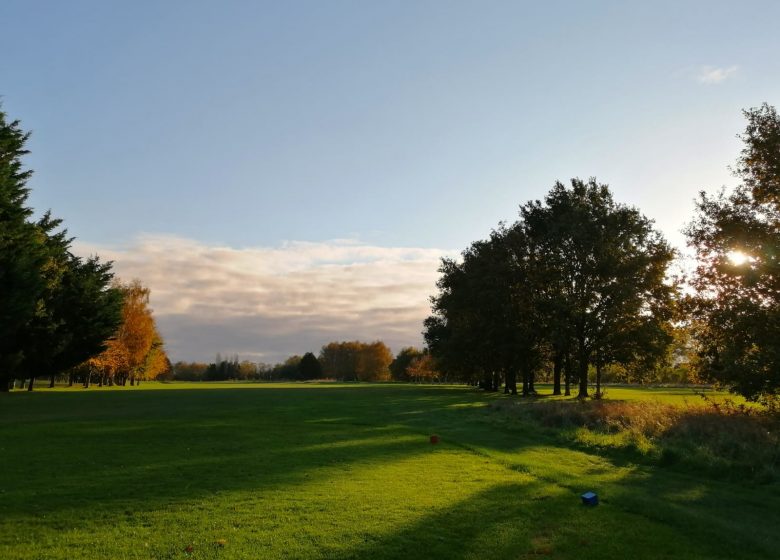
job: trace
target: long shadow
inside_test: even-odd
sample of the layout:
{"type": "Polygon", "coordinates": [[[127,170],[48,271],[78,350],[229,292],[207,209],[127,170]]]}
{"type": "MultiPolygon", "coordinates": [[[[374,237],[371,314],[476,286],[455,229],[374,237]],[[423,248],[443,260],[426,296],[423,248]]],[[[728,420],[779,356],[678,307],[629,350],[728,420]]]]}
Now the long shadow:
{"type": "Polygon", "coordinates": [[[357,400],[353,388],[316,391],[266,388],[243,391],[233,389],[177,390],[88,394],[46,393],[24,397],[27,405],[37,405],[38,410],[3,411],[7,436],[2,444],[4,480],[0,514],[3,520],[31,516],[42,520],[45,515],[65,510],[88,515],[93,505],[108,515],[133,510],[153,510],[170,503],[201,499],[215,492],[288,487],[307,482],[313,475],[324,476],[369,463],[390,462],[429,450],[426,430],[405,421],[405,414],[418,411],[430,415],[464,398],[461,391],[444,392],[420,388],[384,392],[366,391],[357,400]]]}
{"type": "Polygon", "coordinates": [[[776,558],[779,541],[773,520],[760,519],[768,510],[752,512],[748,519],[735,520],[725,508],[712,507],[717,497],[708,497],[712,489],[704,483],[691,492],[691,482],[659,480],[655,477],[632,476],[603,488],[606,499],[596,508],[582,506],[576,492],[556,491],[542,481],[525,484],[504,484],[492,486],[449,507],[425,516],[403,527],[380,536],[365,535],[363,544],[344,552],[322,551],[322,556],[339,560],[413,558],[474,559],[485,558],[498,559],[537,558],[544,557],[601,560],[605,558],[691,558],[731,560],[735,558],[776,558]],[[658,496],[659,489],[664,489],[670,496],[658,496]],[[742,532],[742,538],[734,539],[734,531],[742,532]]]}
{"type": "Polygon", "coordinates": [[[323,549],[321,556],[339,558],[415,558],[423,550],[425,558],[480,558],[487,549],[496,558],[548,555],[583,558],[641,556],[642,545],[659,554],[653,557],[772,557],[779,544],[775,530],[780,503],[739,496],[739,488],[655,468],[637,467],[623,457],[588,449],[577,449],[526,424],[497,424],[491,409],[479,405],[499,397],[459,389],[390,386],[365,388],[176,390],[88,394],[44,393],[0,401],[0,421],[7,431],[0,447],[3,477],[0,483],[0,530],[4,522],[28,520],[42,525],[60,523],[64,511],[74,523],[99,514],[105,519],[199,501],[222,492],[290,490],[315,478],[327,479],[364,466],[389,464],[431,451],[426,435],[438,433],[444,446],[454,445],[532,478],[530,483],[489,486],[444,510],[435,511],[386,534],[366,534],[365,543],[346,551],[323,549]],[[594,483],[606,502],[594,510],[580,508],[577,495],[594,483]],[[753,531],[753,547],[735,549],[728,536],[731,531],[753,531]],[[740,501],[740,520],[728,515],[728,500],[740,501]],[[630,535],[632,542],[614,543],[615,535],[630,535]],[[637,527],[626,532],[626,518],[637,527]]]}

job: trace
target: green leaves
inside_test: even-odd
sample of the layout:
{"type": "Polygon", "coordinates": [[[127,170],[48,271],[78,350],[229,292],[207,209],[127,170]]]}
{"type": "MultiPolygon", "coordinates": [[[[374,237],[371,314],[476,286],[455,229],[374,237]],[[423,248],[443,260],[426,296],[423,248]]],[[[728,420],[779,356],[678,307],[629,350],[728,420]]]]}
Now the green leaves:
{"type": "Polygon", "coordinates": [[[780,240],[780,118],[774,108],[764,103],[761,107],[744,111],[748,124],[742,138],[746,144],[736,165],[736,175],[742,179],[742,184],[729,194],[723,191],[712,197],[702,192],[697,203],[697,213],[686,232],[690,244],[696,251],[697,267],[691,283],[697,294],[692,300],[692,319],[699,348],[699,370],[704,377],[724,383],[748,398],[757,399],[780,391],[780,240]],[[742,263],[735,266],[733,255],[736,251],[746,256],[742,263]]]}
{"type": "Polygon", "coordinates": [[[569,188],[557,182],[543,202],[531,201],[520,208],[520,220],[510,227],[500,225],[487,240],[474,242],[463,254],[461,261],[443,260],[438,295],[433,298],[434,314],[426,323],[426,339],[435,356],[450,366],[457,364],[474,372],[503,372],[509,381],[514,370],[523,371],[524,385],[532,382],[531,374],[547,361],[568,356],[578,364],[582,393],[586,394],[588,364],[648,362],[661,357],[670,338],[667,331],[676,287],[666,279],[666,270],[675,254],[649,220],[633,208],[615,203],[607,186],[596,182],[573,179],[569,188]]]}
{"type": "Polygon", "coordinates": [[[60,226],[62,222],[47,212],[36,222],[31,221],[32,210],[25,205],[29,191],[25,184],[32,172],[23,169],[21,157],[27,153],[24,146],[29,134],[22,133],[17,120],[8,124],[4,113],[0,112],[0,295],[0,391],[8,390],[8,382],[13,376],[32,377],[39,375],[54,375],[72,367],[100,351],[103,343],[117,327],[122,295],[109,286],[112,279],[110,263],[101,263],[96,256],[85,261],[70,253],[71,240],[60,226]]]}

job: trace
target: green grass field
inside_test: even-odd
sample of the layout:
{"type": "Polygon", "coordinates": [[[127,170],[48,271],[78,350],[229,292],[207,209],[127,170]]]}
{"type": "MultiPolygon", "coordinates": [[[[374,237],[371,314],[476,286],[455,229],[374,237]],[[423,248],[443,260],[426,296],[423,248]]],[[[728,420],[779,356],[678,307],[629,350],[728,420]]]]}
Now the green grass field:
{"type": "MultiPolygon", "coordinates": [[[[71,389],[0,394],[0,474],[0,559],[269,558],[509,558],[780,558],[780,485],[724,480],[674,466],[662,467],[622,450],[587,446],[504,413],[501,407],[489,405],[508,398],[453,386],[305,384],[145,384],[139,388],[71,389]],[[587,490],[597,491],[603,503],[594,509],[582,506],[578,495],[587,490]],[[428,443],[433,432],[442,437],[438,446],[428,443]]],[[[658,399],[665,402],[697,401],[691,390],[607,389],[611,399],[658,399]]]]}

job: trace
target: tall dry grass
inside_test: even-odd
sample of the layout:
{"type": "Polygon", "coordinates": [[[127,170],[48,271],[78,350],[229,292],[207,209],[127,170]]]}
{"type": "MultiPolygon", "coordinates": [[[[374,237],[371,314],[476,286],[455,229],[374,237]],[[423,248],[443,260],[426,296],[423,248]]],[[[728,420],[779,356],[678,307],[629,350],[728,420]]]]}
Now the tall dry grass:
{"type": "Polygon", "coordinates": [[[731,478],[749,478],[767,483],[780,477],[780,417],[776,412],[768,409],[737,404],[732,401],[715,402],[704,397],[701,403],[674,405],[652,401],[634,402],[598,400],[539,401],[514,405],[516,401],[502,400],[492,405],[504,413],[518,415],[549,428],[553,428],[565,437],[572,438],[582,445],[610,448],[623,448],[638,452],[650,460],[662,464],[679,464],[700,470],[705,469],[709,474],[731,478]]]}

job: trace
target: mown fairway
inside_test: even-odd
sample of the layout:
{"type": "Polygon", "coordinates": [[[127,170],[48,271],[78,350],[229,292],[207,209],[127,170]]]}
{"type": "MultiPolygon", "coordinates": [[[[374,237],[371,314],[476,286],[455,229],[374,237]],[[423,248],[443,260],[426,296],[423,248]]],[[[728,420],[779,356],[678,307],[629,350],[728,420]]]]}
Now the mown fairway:
{"type": "MultiPolygon", "coordinates": [[[[369,385],[152,385],[135,388],[84,391],[79,389],[0,395],[0,473],[0,559],[157,558],[657,558],[780,558],[780,492],[777,485],[746,484],[701,478],[694,473],[644,464],[635,457],[566,443],[562,438],[511,418],[488,404],[503,397],[460,387],[369,385]],[[603,503],[595,508],[582,507],[578,495],[585,490],[597,490],[603,503]],[[442,437],[435,447],[427,439],[434,432],[442,437]]],[[[664,399],[685,397],[662,391],[664,399]]]]}

